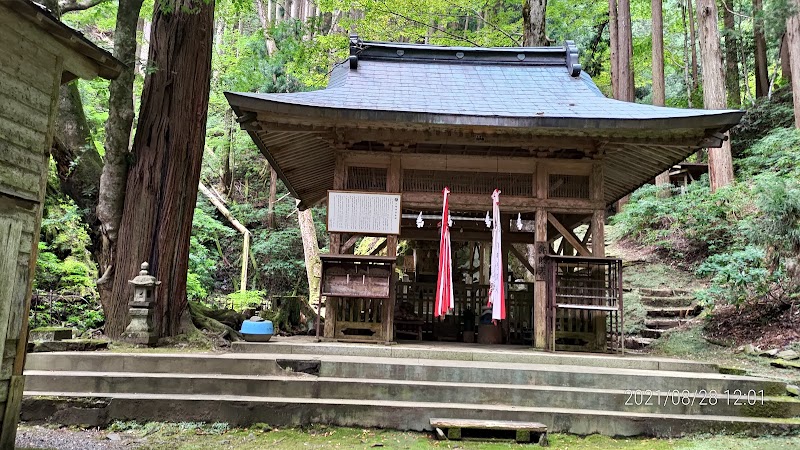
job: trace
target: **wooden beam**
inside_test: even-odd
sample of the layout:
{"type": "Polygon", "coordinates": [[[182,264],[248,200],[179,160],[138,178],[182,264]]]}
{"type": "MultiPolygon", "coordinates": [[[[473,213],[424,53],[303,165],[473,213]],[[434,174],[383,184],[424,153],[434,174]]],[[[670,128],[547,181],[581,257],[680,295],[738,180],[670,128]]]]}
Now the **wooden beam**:
{"type": "MultiPolygon", "coordinates": [[[[553,211],[558,210],[568,212],[577,211],[590,213],[595,210],[605,208],[603,200],[577,199],[552,199],[504,196],[501,201],[501,208],[504,213],[531,212],[539,208],[545,208],[553,211]]],[[[491,209],[491,201],[487,195],[452,193],[449,198],[450,207],[451,211],[485,211],[491,209]]],[[[417,192],[403,192],[403,207],[409,209],[434,211],[441,210],[441,194],[437,193],[417,192]]]]}
{"type": "Polygon", "coordinates": [[[340,253],[348,253],[348,252],[358,241],[363,236],[359,235],[353,235],[343,244],[342,244],[340,249],[340,253]]]}
{"type": "MultiPolygon", "coordinates": [[[[403,239],[423,241],[438,241],[440,238],[440,231],[432,228],[425,228],[421,229],[409,227],[402,227],[400,238],[403,239]]],[[[451,240],[458,242],[466,242],[470,241],[483,242],[491,242],[491,231],[465,231],[461,232],[454,228],[451,231],[451,240]]],[[[509,243],[515,243],[534,244],[534,237],[532,233],[520,232],[508,232],[507,237],[509,243]]]]}
{"type": "Polygon", "coordinates": [[[562,225],[551,213],[547,213],[548,220],[558,231],[567,241],[570,244],[579,252],[581,256],[592,256],[588,249],[585,247],[573,232],[562,225]]]}
{"type": "Polygon", "coordinates": [[[513,254],[519,261],[530,273],[535,275],[535,269],[530,263],[525,256],[520,253],[513,245],[509,245],[508,248],[511,254],[513,254]]]}

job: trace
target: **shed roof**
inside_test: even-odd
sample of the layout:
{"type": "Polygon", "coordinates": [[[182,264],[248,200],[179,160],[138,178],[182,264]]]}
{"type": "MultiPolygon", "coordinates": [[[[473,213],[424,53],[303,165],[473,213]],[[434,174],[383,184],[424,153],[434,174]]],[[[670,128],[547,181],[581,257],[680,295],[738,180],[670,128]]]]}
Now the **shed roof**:
{"type": "Polygon", "coordinates": [[[326,190],[331,188],[333,173],[333,150],[345,130],[394,130],[382,135],[384,142],[413,139],[411,131],[472,134],[490,131],[508,136],[553,136],[562,138],[563,148],[571,148],[571,139],[588,138],[605,151],[607,198],[609,203],[630,192],[700,148],[720,145],[723,132],[738,123],[744,112],[733,110],[705,110],[658,107],[606,98],[580,66],[577,50],[569,40],[563,47],[521,48],[471,48],[361,41],[351,36],[349,59],[333,68],[327,88],[315,91],[291,93],[225,93],[244,126],[276,168],[291,192],[308,205],[323,198],[326,190]],[[631,154],[642,160],[639,168],[632,167],[631,154]],[[615,169],[621,170],[627,180],[613,179],[615,169]]]}
{"type": "Polygon", "coordinates": [[[99,47],[88,39],[81,33],[73,29],[59,20],[44,6],[29,0],[6,0],[8,6],[15,12],[50,34],[62,44],[93,62],[97,68],[97,75],[103,78],[112,79],[119,76],[124,64],[115,58],[107,51],[99,47]]]}

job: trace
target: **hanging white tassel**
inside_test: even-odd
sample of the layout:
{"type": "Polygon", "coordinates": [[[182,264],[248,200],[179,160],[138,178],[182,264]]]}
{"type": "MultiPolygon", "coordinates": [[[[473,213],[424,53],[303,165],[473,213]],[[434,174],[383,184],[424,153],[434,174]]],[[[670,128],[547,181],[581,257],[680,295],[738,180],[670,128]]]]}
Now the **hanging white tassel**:
{"type": "Polygon", "coordinates": [[[485,219],[485,221],[484,221],[487,228],[491,228],[492,222],[492,220],[490,216],[488,211],[487,211],[485,219]]]}
{"type": "Polygon", "coordinates": [[[517,229],[521,231],[523,227],[523,225],[521,217],[521,213],[518,213],[518,217],[516,222],[517,228],[517,229]]]}
{"type": "Polygon", "coordinates": [[[453,224],[453,221],[449,213],[448,214],[448,227],[452,228],[453,224]]]}
{"type": "Polygon", "coordinates": [[[416,220],[416,224],[417,228],[423,228],[424,225],[423,214],[424,213],[420,212],[419,215],[416,220]]]}

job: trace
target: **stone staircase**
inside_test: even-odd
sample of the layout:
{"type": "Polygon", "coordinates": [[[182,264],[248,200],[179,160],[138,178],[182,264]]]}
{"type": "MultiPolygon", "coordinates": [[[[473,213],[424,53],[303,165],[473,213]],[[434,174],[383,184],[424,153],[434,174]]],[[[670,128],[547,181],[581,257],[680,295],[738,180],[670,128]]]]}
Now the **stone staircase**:
{"type": "Polygon", "coordinates": [[[325,343],[236,343],[232,354],[202,354],[42,353],[28,355],[22,420],[75,425],[103,426],[114,420],[227,422],[235,426],[264,422],[276,427],[320,423],[344,426],[428,430],[431,417],[529,421],[545,423],[552,432],[622,436],[677,436],[692,432],[781,433],[800,432],[800,402],[786,395],[786,384],[772,380],[721,374],[714,365],[678,360],[629,356],[555,354],[503,347],[401,345],[389,346],[325,343]]]}
{"type": "Polygon", "coordinates": [[[657,289],[649,289],[643,288],[639,290],[641,297],[641,301],[645,307],[647,312],[644,329],[640,331],[638,336],[631,336],[626,338],[626,347],[633,349],[641,349],[647,347],[654,340],[661,337],[664,332],[680,326],[699,315],[702,309],[695,301],[693,291],[684,289],[671,289],[667,288],[657,289]]]}

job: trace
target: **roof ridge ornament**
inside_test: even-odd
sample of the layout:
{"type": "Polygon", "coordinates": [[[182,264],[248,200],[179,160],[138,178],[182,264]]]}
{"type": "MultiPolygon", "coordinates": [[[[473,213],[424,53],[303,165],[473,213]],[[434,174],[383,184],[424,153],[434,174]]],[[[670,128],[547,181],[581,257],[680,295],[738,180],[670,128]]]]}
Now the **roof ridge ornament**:
{"type": "Polygon", "coordinates": [[[579,61],[579,50],[577,46],[573,40],[567,40],[564,42],[564,46],[566,54],[566,66],[569,73],[571,77],[579,77],[582,69],[582,67],[579,61]]]}
{"type": "Polygon", "coordinates": [[[358,55],[363,49],[363,41],[359,37],[357,33],[353,33],[349,35],[350,45],[350,55],[348,59],[351,70],[357,70],[358,66],[358,55]]]}

